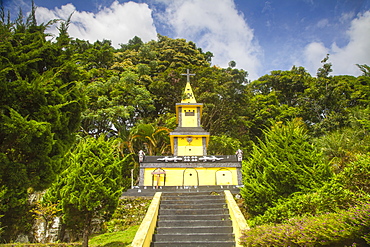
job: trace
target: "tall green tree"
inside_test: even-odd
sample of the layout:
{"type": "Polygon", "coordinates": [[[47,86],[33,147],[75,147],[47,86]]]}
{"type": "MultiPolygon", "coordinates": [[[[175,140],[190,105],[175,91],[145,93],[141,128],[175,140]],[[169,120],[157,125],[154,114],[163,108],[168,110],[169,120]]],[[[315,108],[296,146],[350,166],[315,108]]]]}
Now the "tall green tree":
{"type": "Polygon", "coordinates": [[[97,79],[86,86],[86,93],[88,97],[88,108],[83,114],[82,127],[85,132],[92,135],[99,135],[102,133],[110,133],[114,135],[119,134],[116,132],[124,131],[132,126],[140,119],[149,115],[154,109],[152,96],[145,86],[141,85],[139,79],[139,75],[132,71],[126,71],[106,79],[102,78],[97,79]]]}
{"type": "Polygon", "coordinates": [[[325,78],[329,77],[330,72],[332,72],[333,71],[331,67],[332,67],[332,64],[326,61],[330,60],[329,59],[329,54],[327,54],[325,58],[321,61],[322,65],[323,66],[319,68],[317,72],[317,77],[320,78],[325,78]]]}
{"type": "Polygon", "coordinates": [[[345,127],[348,121],[349,113],[350,113],[349,108],[357,105],[356,100],[353,96],[355,85],[357,84],[355,76],[335,76],[333,77],[318,77],[317,79],[310,81],[301,101],[301,116],[309,126],[312,134],[319,136],[330,131],[345,127]]]}
{"type": "Polygon", "coordinates": [[[119,149],[121,140],[112,138],[108,140],[105,135],[101,135],[97,139],[89,136],[81,139],[74,149],[67,155],[64,160],[68,167],[59,177],[57,181],[50,187],[44,198],[45,202],[59,203],[63,216],[63,223],[70,229],[77,233],[82,233],[83,237],[83,246],[88,246],[88,240],[91,233],[93,224],[92,219],[97,218],[106,220],[110,218],[117,206],[118,200],[124,187],[124,178],[123,171],[128,169],[125,165],[125,159],[130,156],[122,157],[119,149]]]}
{"type": "Polygon", "coordinates": [[[263,76],[249,84],[248,87],[251,92],[249,101],[250,107],[249,116],[249,129],[252,141],[262,137],[262,131],[269,128],[275,121],[288,121],[294,118],[301,116],[302,111],[301,102],[304,98],[304,93],[307,88],[310,81],[314,79],[303,67],[299,67],[293,66],[291,70],[287,71],[271,71],[270,74],[263,76]]]}
{"type": "Polygon", "coordinates": [[[214,67],[206,67],[196,71],[197,74],[194,80],[194,92],[197,96],[197,101],[204,103],[204,109],[202,119],[202,123],[203,127],[214,135],[222,135],[224,134],[233,138],[239,138],[246,135],[248,133],[247,126],[250,124],[247,118],[249,111],[249,93],[246,86],[248,73],[243,70],[234,69],[230,68],[224,69],[213,66],[214,67]]]}
{"type": "Polygon", "coordinates": [[[242,170],[244,187],[241,189],[241,193],[247,204],[247,208],[252,215],[257,215],[262,214],[269,208],[276,205],[281,200],[285,200],[295,193],[300,192],[307,192],[315,188],[319,188],[330,178],[332,174],[327,164],[323,162],[322,154],[313,145],[308,142],[309,138],[304,124],[297,119],[284,125],[281,123],[277,123],[268,131],[264,132],[265,136],[263,141],[260,141],[259,145],[254,145],[250,156],[244,161],[242,170]]]}
{"type": "Polygon", "coordinates": [[[14,23],[0,21],[0,28],[2,40],[0,44],[0,86],[1,90],[0,109],[0,187],[4,186],[6,192],[1,201],[2,205],[0,215],[5,214],[0,220],[5,228],[4,237],[8,242],[15,235],[24,230],[27,209],[27,189],[32,188],[38,190],[44,189],[49,186],[63,168],[61,158],[68,150],[75,141],[75,131],[80,127],[80,116],[85,107],[83,95],[79,82],[81,77],[75,64],[71,61],[60,59],[64,51],[55,44],[47,40],[45,32],[48,24],[36,25],[34,6],[30,15],[24,23],[21,12],[14,23]]]}
{"type": "MultiPolygon", "coordinates": [[[[74,59],[76,59],[81,67],[88,71],[94,69],[108,69],[112,66],[113,62],[113,55],[114,49],[111,44],[111,40],[106,40],[100,41],[98,40],[91,44],[87,41],[77,39],[75,40],[71,40],[71,45],[70,49],[74,50],[74,59]]],[[[61,26],[60,31],[62,31],[66,28],[68,28],[69,20],[63,23],[67,27],[61,26]]],[[[61,42],[63,40],[57,40],[61,42]]]]}
{"type": "Polygon", "coordinates": [[[366,65],[367,64],[359,65],[361,64],[356,64],[359,69],[363,72],[363,76],[365,76],[370,77],[370,66],[366,65]]]}
{"type": "Polygon", "coordinates": [[[182,91],[187,80],[179,74],[185,73],[186,69],[191,69],[193,73],[195,68],[206,67],[210,65],[207,59],[207,55],[197,48],[194,42],[188,41],[184,39],[173,39],[159,35],[157,41],[151,41],[145,44],[141,44],[139,40],[135,38],[121,47],[125,47],[115,54],[115,62],[112,68],[122,71],[131,66],[135,68],[140,76],[140,80],[154,97],[154,105],[156,109],[153,117],[157,118],[159,114],[170,112],[174,112],[175,106],[181,99],[182,91]]]}
{"type": "Polygon", "coordinates": [[[266,95],[272,92],[275,92],[280,105],[286,104],[290,107],[299,105],[299,101],[302,95],[307,87],[308,81],[312,80],[311,76],[303,67],[299,67],[293,66],[291,70],[287,71],[272,71],[269,75],[265,75],[261,77],[257,80],[251,83],[251,87],[254,93],[258,94],[262,94],[266,95]]]}

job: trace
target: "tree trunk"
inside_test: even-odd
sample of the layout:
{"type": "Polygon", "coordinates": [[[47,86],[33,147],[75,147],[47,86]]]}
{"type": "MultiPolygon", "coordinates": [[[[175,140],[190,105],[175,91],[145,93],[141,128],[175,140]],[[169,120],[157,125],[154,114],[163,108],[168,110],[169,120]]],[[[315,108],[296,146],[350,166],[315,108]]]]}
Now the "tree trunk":
{"type": "Polygon", "coordinates": [[[91,226],[92,220],[92,216],[89,212],[86,216],[84,228],[83,233],[83,238],[82,247],[88,247],[89,237],[91,233],[91,226]]]}
{"type": "Polygon", "coordinates": [[[66,235],[66,226],[62,219],[61,217],[61,219],[58,233],[58,237],[57,239],[62,242],[67,242],[70,240],[66,241],[65,237],[66,235]]]}
{"type": "Polygon", "coordinates": [[[89,236],[90,234],[89,235],[89,230],[85,227],[83,234],[83,238],[82,247],[88,247],[89,236]]]}

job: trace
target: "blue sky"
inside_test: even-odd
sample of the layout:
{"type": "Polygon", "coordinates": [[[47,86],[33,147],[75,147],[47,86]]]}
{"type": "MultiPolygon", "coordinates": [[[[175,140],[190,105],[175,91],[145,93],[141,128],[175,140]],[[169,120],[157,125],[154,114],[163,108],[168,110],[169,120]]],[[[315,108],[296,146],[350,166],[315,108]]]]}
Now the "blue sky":
{"type": "MultiPolygon", "coordinates": [[[[119,0],[36,0],[38,22],[46,22],[53,18],[67,19],[70,14],[74,12],[69,32],[71,36],[91,41],[106,39],[112,40],[113,46],[118,47],[120,43],[125,43],[135,35],[141,37],[145,42],[156,38],[157,33],[174,38],[183,38],[193,41],[205,51],[211,51],[214,55],[212,64],[226,68],[229,61],[234,60],[239,68],[249,71],[249,79],[253,80],[273,70],[288,70],[294,65],[304,67],[314,76],[322,60],[328,53],[333,67],[333,75],[347,74],[356,76],[362,74],[355,64],[370,64],[370,0],[203,0],[137,0],[133,1],[119,0]]],[[[25,13],[29,11],[31,0],[3,0],[5,8],[10,10],[15,18],[20,6],[25,13]]],[[[57,34],[56,28],[52,27],[48,32],[57,34]]]]}

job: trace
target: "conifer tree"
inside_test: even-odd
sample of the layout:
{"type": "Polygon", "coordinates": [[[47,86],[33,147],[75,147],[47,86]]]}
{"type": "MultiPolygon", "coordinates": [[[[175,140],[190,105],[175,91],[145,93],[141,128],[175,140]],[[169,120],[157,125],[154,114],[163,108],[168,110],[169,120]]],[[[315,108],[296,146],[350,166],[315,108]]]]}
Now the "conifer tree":
{"type": "Polygon", "coordinates": [[[262,214],[265,210],[297,192],[306,192],[319,187],[330,178],[331,172],[328,165],[323,162],[321,153],[311,144],[307,141],[309,137],[303,123],[297,119],[284,125],[277,123],[268,131],[264,131],[265,137],[264,141],[259,141],[259,146],[255,145],[249,158],[243,163],[243,178],[244,188],[242,188],[241,193],[245,200],[249,211],[254,215],[262,214]]]}
{"type": "Polygon", "coordinates": [[[15,23],[5,23],[5,18],[2,10],[0,25],[0,85],[1,91],[0,108],[0,187],[4,192],[0,201],[0,215],[4,215],[0,220],[4,229],[3,237],[6,241],[10,241],[18,234],[29,229],[30,225],[26,216],[28,211],[27,191],[42,190],[48,187],[54,180],[59,172],[63,169],[61,159],[75,141],[75,132],[80,124],[80,116],[84,108],[84,100],[79,81],[81,77],[75,63],[65,57],[60,59],[64,51],[51,41],[47,41],[45,31],[48,24],[37,25],[35,17],[35,5],[25,23],[21,10],[15,23]]]}
{"type": "Polygon", "coordinates": [[[88,136],[80,140],[74,149],[68,154],[64,160],[68,167],[60,176],[57,181],[49,189],[43,200],[53,203],[58,202],[63,214],[63,223],[74,232],[83,234],[83,246],[88,246],[88,239],[92,231],[93,222],[91,221],[95,218],[108,220],[116,208],[121,193],[124,188],[123,177],[123,171],[130,169],[124,166],[126,157],[121,157],[119,148],[121,140],[112,138],[106,140],[106,135],[101,135],[98,139],[88,136]]]}

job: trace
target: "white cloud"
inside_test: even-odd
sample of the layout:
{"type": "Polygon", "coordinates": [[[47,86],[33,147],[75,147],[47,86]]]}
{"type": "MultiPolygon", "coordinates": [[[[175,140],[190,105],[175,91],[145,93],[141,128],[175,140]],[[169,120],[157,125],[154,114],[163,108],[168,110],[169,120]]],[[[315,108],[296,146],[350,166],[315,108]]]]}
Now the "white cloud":
{"type": "MultiPolygon", "coordinates": [[[[68,4],[52,10],[42,7],[38,7],[36,13],[38,22],[46,22],[52,19],[67,19],[71,13],[73,13],[70,26],[68,31],[70,36],[92,42],[105,39],[111,40],[114,47],[118,48],[120,43],[127,43],[127,41],[135,36],[139,37],[145,42],[156,38],[157,33],[153,21],[151,14],[152,13],[147,4],[142,4],[131,2],[121,4],[117,1],[114,1],[111,6],[102,8],[95,14],[90,12],[80,11],[76,10],[73,4],[68,4]]],[[[49,32],[53,34],[58,34],[56,27],[52,27],[49,32]]]]}
{"type": "Polygon", "coordinates": [[[351,20],[355,17],[355,13],[352,11],[350,12],[342,13],[342,14],[339,20],[342,23],[346,23],[346,22],[351,20]]]}
{"type": "Polygon", "coordinates": [[[366,64],[370,65],[370,10],[361,15],[359,16],[352,21],[351,26],[347,33],[350,38],[349,43],[344,47],[340,48],[334,43],[331,50],[333,54],[331,58],[333,65],[333,70],[335,74],[348,74],[357,75],[362,74],[355,64],[366,64]]]}
{"type": "Polygon", "coordinates": [[[321,62],[323,58],[327,57],[326,56],[329,52],[327,48],[321,43],[317,42],[313,42],[311,43],[305,47],[304,52],[304,56],[306,60],[305,65],[304,67],[309,71],[311,75],[316,75],[317,69],[322,66],[321,62]]]}
{"type": "Polygon", "coordinates": [[[317,27],[320,28],[324,28],[328,26],[329,24],[329,20],[325,18],[325,19],[320,20],[317,24],[317,27]]]}
{"type": "Polygon", "coordinates": [[[166,11],[160,17],[163,23],[167,23],[174,32],[174,36],[194,41],[200,47],[205,51],[211,51],[214,55],[212,63],[222,67],[227,67],[229,61],[234,60],[238,68],[242,68],[248,71],[250,79],[257,79],[260,66],[259,56],[260,54],[260,48],[256,42],[253,31],[246,22],[242,13],[238,12],[233,0],[174,0],[168,1],[158,0],[156,1],[166,4],[166,11]]]}
{"type": "Polygon", "coordinates": [[[330,57],[329,62],[331,62],[334,76],[342,74],[359,76],[361,72],[355,64],[370,64],[370,10],[353,19],[347,33],[349,40],[348,44],[342,47],[338,47],[336,43],[332,43],[330,48],[326,47],[321,43],[315,42],[311,43],[304,48],[304,67],[313,75],[315,75],[318,68],[321,67],[320,61],[329,53],[330,57]]]}

